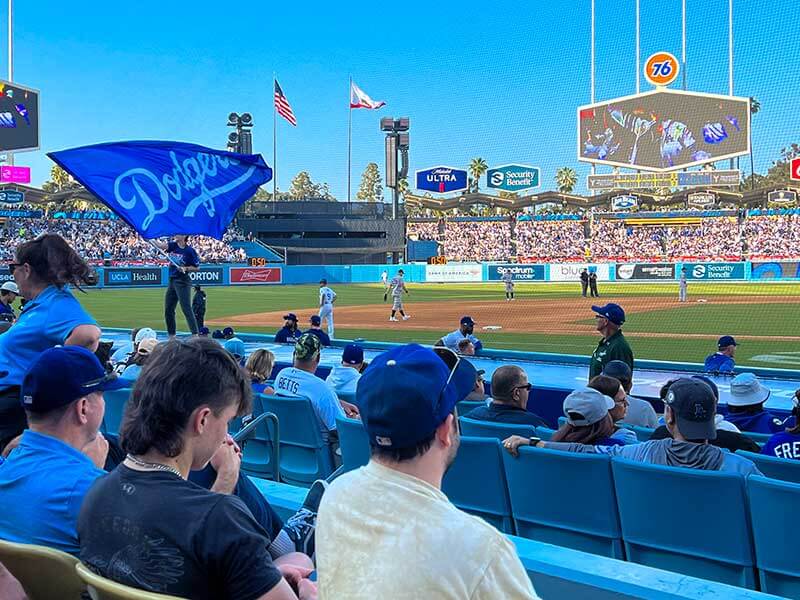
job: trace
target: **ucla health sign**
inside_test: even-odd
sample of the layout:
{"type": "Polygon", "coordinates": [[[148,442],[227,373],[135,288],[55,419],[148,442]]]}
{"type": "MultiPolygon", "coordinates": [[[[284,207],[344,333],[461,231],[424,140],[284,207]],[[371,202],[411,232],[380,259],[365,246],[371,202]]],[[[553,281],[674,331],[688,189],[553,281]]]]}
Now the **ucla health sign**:
{"type": "Polygon", "coordinates": [[[687,271],[687,278],[698,280],[721,280],[744,279],[745,273],[745,268],[744,263],[708,263],[690,264],[688,263],[684,265],[687,271]]]}
{"type": "Polygon", "coordinates": [[[540,187],[540,172],[539,168],[525,165],[510,164],[497,167],[487,170],[487,187],[512,192],[516,192],[528,189],[540,187]]]}
{"type": "Polygon", "coordinates": [[[439,166],[428,169],[416,171],[416,189],[437,193],[446,193],[462,191],[467,189],[468,179],[466,170],[457,169],[445,166],[439,166]]]}

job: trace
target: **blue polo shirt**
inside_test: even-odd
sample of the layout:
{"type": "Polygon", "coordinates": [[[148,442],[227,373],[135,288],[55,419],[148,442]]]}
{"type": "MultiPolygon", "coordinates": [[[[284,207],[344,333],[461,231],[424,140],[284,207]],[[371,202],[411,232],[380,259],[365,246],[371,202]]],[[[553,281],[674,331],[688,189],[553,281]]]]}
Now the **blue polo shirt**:
{"type": "Polygon", "coordinates": [[[14,325],[0,336],[0,390],[14,386],[20,386],[29,367],[41,352],[58,345],[63,345],[74,329],[79,326],[88,324],[96,325],[96,321],[86,312],[67,288],[60,288],[51,285],[44,290],[34,299],[27,303],[14,325]]]}
{"type": "Polygon", "coordinates": [[[77,533],[77,520],[83,499],[91,485],[105,472],[94,465],[89,457],[76,449],[53,437],[27,430],[23,434],[20,444],[0,466],[0,496],[2,503],[0,514],[0,538],[12,542],[45,545],[77,556],[80,548],[77,533]]]}
{"type": "Polygon", "coordinates": [[[443,344],[452,350],[458,351],[458,344],[461,339],[467,339],[471,341],[475,348],[476,352],[482,350],[482,343],[475,335],[471,334],[464,335],[459,328],[441,338],[443,344]]]}
{"type": "Polygon", "coordinates": [[[174,263],[181,266],[188,266],[197,267],[200,263],[199,257],[196,251],[190,246],[180,247],[176,242],[172,241],[168,243],[167,251],[172,261],[169,270],[169,277],[183,276],[174,263]]]}

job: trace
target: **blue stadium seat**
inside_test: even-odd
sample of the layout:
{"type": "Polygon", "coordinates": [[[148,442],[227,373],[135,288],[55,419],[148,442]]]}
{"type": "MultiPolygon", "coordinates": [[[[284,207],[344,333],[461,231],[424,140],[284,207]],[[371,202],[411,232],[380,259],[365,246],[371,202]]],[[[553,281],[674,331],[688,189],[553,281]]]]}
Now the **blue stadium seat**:
{"type": "Polygon", "coordinates": [[[107,391],[103,393],[105,404],[105,411],[103,421],[101,428],[102,433],[110,435],[118,436],[126,404],[131,394],[132,390],[128,388],[123,389],[107,391]]]}
{"type": "Polygon", "coordinates": [[[339,435],[339,443],[342,455],[342,473],[356,469],[367,464],[370,458],[370,449],[369,440],[363,424],[360,420],[343,417],[336,417],[337,431],[339,435]]]}
{"type": "Polygon", "coordinates": [[[749,438],[758,444],[758,445],[763,447],[773,434],[760,433],[743,431],[741,433],[749,438]]]}
{"type": "Polygon", "coordinates": [[[512,435],[518,435],[526,437],[532,437],[536,435],[536,428],[532,425],[500,423],[476,420],[465,417],[460,417],[459,420],[462,435],[476,437],[491,437],[499,440],[503,440],[512,435]]]}
{"type": "Polygon", "coordinates": [[[350,393],[336,392],[338,399],[343,400],[349,403],[357,405],[356,400],[356,393],[350,393]]]}
{"type": "Polygon", "coordinates": [[[800,461],[759,454],[741,450],[738,450],[736,453],[754,462],[760,471],[767,477],[800,484],[800,461]]]}
{"type": "Polygon", "coordinates": [[[456,459],[443,478],[442,489],[454,505],[465,511],[482,518],[504,533],[514,533],[508,489],[501,454],[505,454],[498,440],[489,438],[464,436],[461,441],[456,459]]]}
{"type": "Polygon", "coordinates": [[[640,442],[648,441],[652,436],[655,430],[647,427],[633,425],[622,422],[621,421],[618,425],[632,431],[636,434],[637,440],[640,442]]]}
{"type": "Polygon", "coordinates": [[[279,479],[279,455],[279,442],[280,438],[279,421],[276,415],[270,413],[264,409],[264,396],[260,394],[253,394],[253,406],[252,419],[257,419],[265,414],[271,414],[271,418],[262,419],[258,422],[252,435],[243,446],[241,469],[247,474],[256,477],[275,480],[279,479]]]}
{"type": "Polygon", "coordinates": [[[508,483],[514,522],[518,536],[623,560],[624,556],[620,525],[609,457],[605,455],[581,454],[539,448],[523,447],[516,458],[507,452],[502,453],[508,483]]]}
{"type": "Polygon", "coordinates": [[[333,454],[330,446],[323,436],[320,422],[309,400],[305,398],[269,396],[263,396],[263,410],[276,414],[280,424],[280,480],[295,485],[309,487],[316,479],[326,479],[333,471],[333,454]]]}
{"type": "Polygon", "coordinates": [[[474,409],[482,406],[486,406],[486,402],[476,401],[467,401],[465,400],[457,403],[457,414],[461,416],[462,415],[466,415],[474,409]]]}
{"type": "Polygon", "coordinates": [[[772,594],[794,598],[800,597],[800,538],[793,535],[793,525],[797,517],[797,508],[800,504],[800,485],[757,476],[749,476],[747,484],[757,564],[762,591],[772,594]]]}
{"type": "Polygon", "coordinates": [[[556,430],[551,429],[544,427],[539,426],[535,428],[536,430],[536,436],[543,440],[547,441],[551,439],[556,430]]]}
{"type": "Polygon", "coordinates": [[[647,464],[613,458],[612,468],[625,550],[629,561],[755,590],[755,564],[744,478],[737,474],[647,464]]]}

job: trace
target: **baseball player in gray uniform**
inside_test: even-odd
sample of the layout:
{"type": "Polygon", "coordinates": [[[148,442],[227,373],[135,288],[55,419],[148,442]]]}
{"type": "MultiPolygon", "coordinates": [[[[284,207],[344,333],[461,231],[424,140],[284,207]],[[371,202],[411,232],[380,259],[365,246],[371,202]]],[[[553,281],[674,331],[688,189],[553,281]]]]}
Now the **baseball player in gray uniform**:
{"type": "Polygon", "coordinates": [[[679,281],[679,302],[687,302],[687,282],[686,269],[685,267],[681,269],[679,281]]]}
{"type": "Polygon", "coordinates": [[[509,269],[506,269],[501,278],[505,285],[505,290],[506,302],[514,300],[514,282],[513,275],[509,269]]]}
{"type": "Polygon", "coordinates": [[[390,282],[389,287],[391,291],[393,303],[389,321],[398,321],[395,315],[399,312],[403,321],[407,320],[411,317],[404,313],[402,297],[403,291],[407,294],[409,293],[404,282],[404,272],[401,268],[390,282]]]}

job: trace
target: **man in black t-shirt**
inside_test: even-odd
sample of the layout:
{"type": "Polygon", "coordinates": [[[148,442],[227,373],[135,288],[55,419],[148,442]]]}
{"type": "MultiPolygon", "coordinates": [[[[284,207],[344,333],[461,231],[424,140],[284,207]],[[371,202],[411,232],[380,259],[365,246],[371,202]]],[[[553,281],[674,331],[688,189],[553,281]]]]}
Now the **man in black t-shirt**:
{"type": "Polygon", "coordinates": [[[167,342],[154,351],[149,367],[143,371],[129,401],[120,436],[127,458],[110,474],[97,480],[85,497],[78,521],[81,561],[102,576],[136,588],[193,599],[270,600],[291,600],[316,598],[315,585],[306,579],[312,570],[289,558],[272,561],[268,548],[270,538],[241,500],[230,494],[238,479],[239,456],[231,444],[226,453],[217,451],[226,444],[228,422],[237,415],[251,411],[251,387],[235,360],[215,341],[197,337],[187,342],[167,342]],[[186,480],[189,469],[203,469],[213,456],[217,478],[211,492],[186,480]]]}
{"type": "Polygon", "coordinates": [[[468,418],[476,420],[502,423],[521,424],[536,426],[548,427],[547,423],[539,416],[527,410],[532,385],[528,381],[526,372],[518,366],[507,365],[499,368],[493,373],[491,382],[492,402],[487,406],[481,406],[474,409],[465,415],[468,418]]]}

